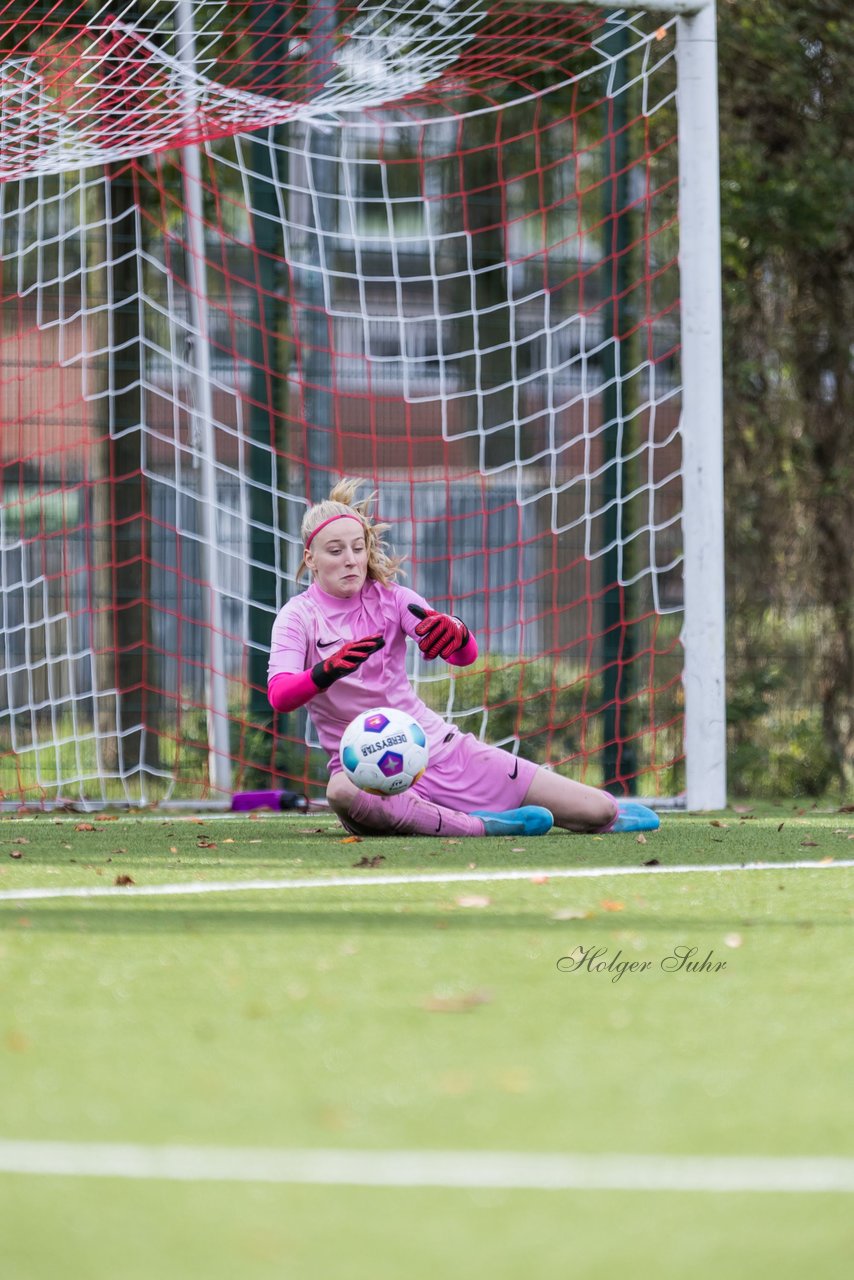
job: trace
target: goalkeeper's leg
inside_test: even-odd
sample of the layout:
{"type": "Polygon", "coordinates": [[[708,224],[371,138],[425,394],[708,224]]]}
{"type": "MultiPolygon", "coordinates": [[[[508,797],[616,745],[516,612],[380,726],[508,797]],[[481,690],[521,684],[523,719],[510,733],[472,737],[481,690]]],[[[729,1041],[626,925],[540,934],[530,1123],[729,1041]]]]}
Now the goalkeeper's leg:
{"type": "Polygon", "coordinates": [[[656,829],[661,825],[658,816],[652,810],[636,801],[620,801],[605,791],[580,783],[541,767],[535,774],[525,796],[524,804],[544,806],[553,813],[556,826],[578,833],[617,833],[625,831],[643,832],[656,829]]]}
{"type": "Polygon", "coordinates": [[[377,796],[358,790],[343,773],[335,773],[327,786],[327,796],[331,806],[347,830],[360,835],[424,835],[446,837],[497,835],[543,835],[552,827],[552,816],[544,809],[532,806],[499,812],[464,813],[429,800],[412,789],[393,796],[377,796]]]}

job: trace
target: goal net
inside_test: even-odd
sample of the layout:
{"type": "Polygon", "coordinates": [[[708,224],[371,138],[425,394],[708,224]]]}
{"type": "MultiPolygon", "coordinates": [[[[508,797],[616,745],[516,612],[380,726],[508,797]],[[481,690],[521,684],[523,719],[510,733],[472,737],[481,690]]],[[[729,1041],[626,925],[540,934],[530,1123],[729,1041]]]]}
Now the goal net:
{"type": "Polygon", "coordinates": [[[684,790],[683,549],[676,19],[663,14],[523,0],[405,0],[27,5],[15,21],[0,11],[1,259],[0,322],[0,801],[27,805],[227,801],[235,791],[285,787],[319,797],[327,774],[307,715],[273,716],[264,694],[270,630],[278,608],[299,589],[300,517],[341,475],[364,477],[416,590],[477,632],[481,658],[467,670],[426,663],[412,646],[410,675],[424,700],[462,728],[587,782],[625,794],[669,798],[684,790]]]}

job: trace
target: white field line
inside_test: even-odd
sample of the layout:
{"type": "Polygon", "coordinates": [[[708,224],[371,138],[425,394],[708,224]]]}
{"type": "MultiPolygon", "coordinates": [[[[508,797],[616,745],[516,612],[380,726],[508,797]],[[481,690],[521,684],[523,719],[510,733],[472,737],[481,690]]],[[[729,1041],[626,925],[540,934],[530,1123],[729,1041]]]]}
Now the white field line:
{"type": "Polygon", "coordinates": [[[357,889],[398,885],[473,883],[493,883],[505,881],[532,881],[536,883],[565,879],[589,879],[634,876],[723,873],[753,871],[828,870],[854,867],[854,860],[761,862],[739,864],[630,866],[514,869],[508,870],[366,875],[358,877],[347,876],[221,881],[198,881],[145,885],[39,888],[25,888],[0,891],[0,901],[22,902],[32,900],[120,897],[194,896],[202,894],[337,888],[357,889]]]}
{"type": "Polygon", "coordinates": [[[613,1154],[576,1155],[470,1151],[374,1151],[334,1149],[284,1149],[164,1146],[159,1147],[125,1144],[0,1140],[0,1173],[28,1175],[141,1179],[193,1182],[207,1181],[338,1185],[405,1188],[498,1188],[516,1190],[580,1190],[807,1193],[854,1192],[854,1158],[840,1157],[680,1156],[613,1154]]]}

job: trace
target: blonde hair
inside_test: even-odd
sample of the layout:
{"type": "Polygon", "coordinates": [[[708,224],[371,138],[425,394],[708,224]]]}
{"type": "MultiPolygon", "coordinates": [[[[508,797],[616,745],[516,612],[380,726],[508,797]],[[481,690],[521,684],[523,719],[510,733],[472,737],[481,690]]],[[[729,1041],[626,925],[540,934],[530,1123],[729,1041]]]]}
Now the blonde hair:
{"type": "MultiPolygon", "coordinates": [[[[301,524],[301,535],[304,546],[321,524],[338,516],[356,517],[362,525],[368,557],[367,577],[387,585],[403,572],[402,568],[403,558],[391,553],[381,536],[391,527],[387,524],[377,523],[371,517],[370,508],[377,496],[376,491],[357,501],[356,495],[365,482],[359,479],[343,478],[337,482],[326,499],[313,505],[306,511],[301,524]]],[[[298,579],[307,567],[304,552],[297,575],[298,579]]]]}

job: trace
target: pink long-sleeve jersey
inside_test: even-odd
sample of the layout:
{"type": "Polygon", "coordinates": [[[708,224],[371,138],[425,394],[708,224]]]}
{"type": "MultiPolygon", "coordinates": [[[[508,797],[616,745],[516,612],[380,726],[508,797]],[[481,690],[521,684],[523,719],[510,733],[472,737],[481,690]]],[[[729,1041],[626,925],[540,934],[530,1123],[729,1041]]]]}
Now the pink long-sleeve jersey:
{"type": "MultiPolygon", "coordinates": [[[[338,746],[344,730],[358,712],[382,705],[394,707],[412,714],[425,730],[431,752],[439,746],[451,728],[415,694],[406,672],[406,638],[414,636],[419,619],[408,610],[409,603],[430,609],[423,596],[395,582],[385,586],[374,580],[367,580],[359,595],[345,600],[331,596],[313,583],[304,593],[289,600],[279,612],[273,626],[268,674],[268,683],[281,673],[302,673],[328,657],[348,641],[381,633],[386,644],[353,672],[337,681],[327,690],[318,692],[307,706],[321,744],[329,756],[331,773],[339,770],[338,746]]],[[[464,649],[450,659],[453,665],[470,665],[478,655],[473,635],[464,649]]]]}

